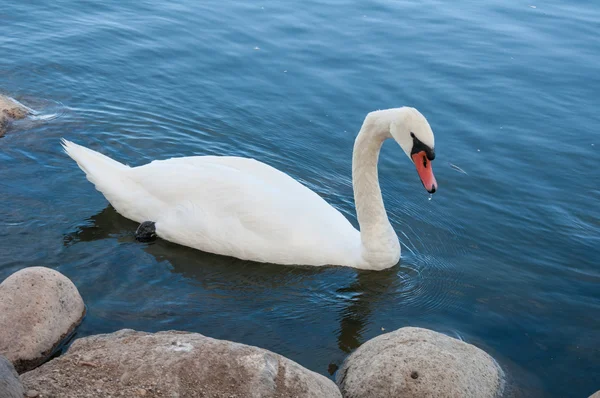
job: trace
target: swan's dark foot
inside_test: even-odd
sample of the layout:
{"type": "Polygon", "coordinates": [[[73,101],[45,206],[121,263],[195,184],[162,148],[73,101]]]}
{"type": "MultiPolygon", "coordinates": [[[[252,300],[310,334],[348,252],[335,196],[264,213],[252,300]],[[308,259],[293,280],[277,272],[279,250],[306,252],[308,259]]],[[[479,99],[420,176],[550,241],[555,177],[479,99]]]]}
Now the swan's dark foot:
{"type": "Polygon", "coordinates": [[[141,223],[137,229],[135,235],[137,241],[144,242],[149,242],[155,240],[157,236],[156,233],[155,222],[147,221],[141,223]]]}

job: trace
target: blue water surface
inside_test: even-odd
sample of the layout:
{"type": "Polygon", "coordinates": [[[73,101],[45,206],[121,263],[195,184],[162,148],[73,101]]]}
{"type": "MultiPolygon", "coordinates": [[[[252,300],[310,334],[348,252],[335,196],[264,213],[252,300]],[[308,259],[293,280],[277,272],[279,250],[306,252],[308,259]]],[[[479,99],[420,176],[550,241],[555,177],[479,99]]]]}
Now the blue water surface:
{"type": "Polygon", "coordinates": [[[261,1],[27,1],[4,1],[0,10],[0,90],[40,112],[34,119],[18,122],[0,142],[0,280],[24,267],[41,265],[59,270],[74,281],[88,306],[88,314],[78,331],[78,337],[128,328],[150,331],[181,329],[264,347],[291,358],[307,368],[330,377],[351,351],[372,337],[405,326],[421,326],[447,333],[483,348],[496,358],[508,376],[508,394],[525,397],[585,397],[600,388],[600,137],[600,3],[582,0],[398,1],[387,0],[261,1]],[[351,152],[355,136],[367,112],[404,105],[416,106],[428,118],[436,135],[435,170],[440,189],[430,201],[408,159],[394,143],[384,145],[380,163],[380,179],[389,216],[403,244],[403,256],[398,266],[382,272],[363,272],[347,268],[290,267],[250,263],[203,253],[161,241],[141,245],[132,238],[137,225],[119,216],[59,148],[63,136],[134,166],[158,158],[206,154],[250,156],[282,169],[320,194],[355,222],[351,184],[351,152]]]}

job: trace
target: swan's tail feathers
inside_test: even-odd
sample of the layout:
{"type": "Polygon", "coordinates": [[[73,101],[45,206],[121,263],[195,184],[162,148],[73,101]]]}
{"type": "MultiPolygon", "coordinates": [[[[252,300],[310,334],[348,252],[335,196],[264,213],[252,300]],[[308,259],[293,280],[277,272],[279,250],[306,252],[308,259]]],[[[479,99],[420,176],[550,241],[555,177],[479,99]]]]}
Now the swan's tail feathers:
{"type": "Polygon", "coordinates": [[[67,140],[63,138],[61,141],[62,146],[66,154],[70,156],[86,174],[88,178],[96,173],[100,173],[108,171],[124,170],[129,168],[129,167],[102,154],[67,140]]]}
{"type": "Polygon", "coordinates": [[[95,185],[97,189],[106,195],[111,189],[111,185],[114,185],[115,181],[119,181],[118,175],[131,168],[106,156],[100,153],[87,148],[64,139],[62,139],[62,146],[66,154],[70,156],[86,174],[87,179],[95,185]]]}
{"type": "Polygon", "coordinates": [[[120,214],[135,221],[141,222],[153,219],[152,212],[148,209],[147,202],[153,203],[151,199],[135,180],[132,174],[133,169],[102,154],[64,139],[62,145],[64,150],[78,165],[85,173],[87,178],[104,196],[120,214]]]}

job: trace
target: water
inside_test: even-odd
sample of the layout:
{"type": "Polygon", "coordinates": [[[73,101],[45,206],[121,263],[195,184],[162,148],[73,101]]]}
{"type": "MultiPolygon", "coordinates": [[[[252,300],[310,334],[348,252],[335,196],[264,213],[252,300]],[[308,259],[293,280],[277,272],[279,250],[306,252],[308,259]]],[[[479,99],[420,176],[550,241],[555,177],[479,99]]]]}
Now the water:
{"type": "Polygon", "coordinates": [[[548,0],[543,3],[493,0],[486,2],[397,1],[253,2],[91,2],[4,1],[0,10],[0,89],[40,112],[33,120],[19,122],[0,142],[0,280],[23,267],[39,265],[55,268],[75,281],[90,310],[77,336],[131,328],[150,331],[182,329],[256,345],[278,352],[321,374],[330,375],[351,351],[373,336],[408,325],[428,327],[463,339],[489,351],[509,374],[515,396],[585,397],[600,388],[600,220],[599,199],[600,53],[600,7],[593,1],[548,0]],[[352,142],[367,112],[402,105],[414,105],[427,116],[436,135],[435,171],[440,190],[430,202],[412,166],[394,143],[384,145],[380,166],[381,185],[392,222],[404,246],[401,264],[384,272],[365,272],[344,268],[289,267],[257,264],[202,253],[165,242],[139,244],[131,237],[137,225],[117,215],[58,146],[62,136],[136,166],[152,159],[197,154],[227,154],[253,157],[280,168],[321,194],[355,223],[350,175],[352,142]]]}

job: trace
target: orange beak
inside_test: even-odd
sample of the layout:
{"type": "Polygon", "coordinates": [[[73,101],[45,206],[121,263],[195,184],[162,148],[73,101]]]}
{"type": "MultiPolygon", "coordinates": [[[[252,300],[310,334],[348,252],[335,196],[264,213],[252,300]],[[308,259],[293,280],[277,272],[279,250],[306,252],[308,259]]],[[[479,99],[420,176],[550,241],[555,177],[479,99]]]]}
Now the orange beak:
{"type": "Polygon", "coordinates": [[[425,189],[430,193],[436,192],[437,188],[437,183],[432,170],[431,161],[428,159],[425,151],[421,151],[411,155],[411,157],[416,167],[419,176],[425,189]]]}

